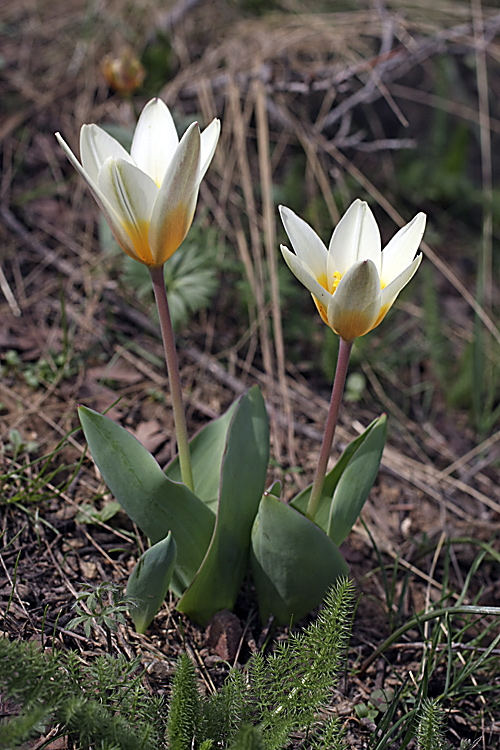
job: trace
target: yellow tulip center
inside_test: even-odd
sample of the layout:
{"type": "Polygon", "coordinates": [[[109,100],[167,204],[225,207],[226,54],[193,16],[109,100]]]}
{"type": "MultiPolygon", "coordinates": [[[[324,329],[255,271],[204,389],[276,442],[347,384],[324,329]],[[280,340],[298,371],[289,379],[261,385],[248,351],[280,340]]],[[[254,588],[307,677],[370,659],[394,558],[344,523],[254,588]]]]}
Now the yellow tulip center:
{"type": "MultiPolygon", "coordinates": [[[[322,274],[316,279],[321,286],[328,292],[333,295],[337,288],[344,275],[344,274],[337,271],[333,272],[331,287],[328,283],[328,280],[326,274],[322,274]]],[[[381,290],[383,290],[386,285],[381,279],[381,290]]]]}
{"type": "Polygon", "coordinates": [[[328,279],[325,273],[316,278],[318,282],[328,293],[332,294],[335,292],[344,274],[337,271],[333,272],[333,280],[331,284],[328,283],[328,279]]]}
{"type": "Polygon", "coordinates": [[[339,272],[335,271],[333,275],[332,295],[335,292],[341,279],[342,279],[343,274],[339,272]]]}
{"type": "MultiPolygon", "coordinates": [[[[343,275],[339,272],[335,271],[333,275],[333,282],[331,286],[326,274],[322,274],[316,278],[318,282],[325,290],[331,294],[335,292],[343,275]]],[[[314,302],[323,321],[328,325],[327,308],[312,294],[314,302]]]]}

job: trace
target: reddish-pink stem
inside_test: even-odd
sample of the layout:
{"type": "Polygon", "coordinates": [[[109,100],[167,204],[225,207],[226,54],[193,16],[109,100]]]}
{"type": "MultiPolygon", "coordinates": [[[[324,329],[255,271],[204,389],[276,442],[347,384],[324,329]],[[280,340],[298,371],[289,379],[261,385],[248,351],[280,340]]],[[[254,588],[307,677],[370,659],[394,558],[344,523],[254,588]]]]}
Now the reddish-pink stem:
{"type": "Polygon", "coordinates": [[[339,350],[335,375],[327,420],[317,467],[306,512],[306,516],[313,521],[316,515],[321,497],[327,468],[338,418],[348,368],[349,358],[353,342],[348,342],[340,338],[339,350]]]}
{"type": "Polygon", "coordinates": [[[183,402],[177,354],[165,286],[164,277],[164,267],[149,267],[153,286],[159,317],[171,394],[182,481],[188,488],[194,491],[194,484],[191,465],[188,435],[183,402]]]}

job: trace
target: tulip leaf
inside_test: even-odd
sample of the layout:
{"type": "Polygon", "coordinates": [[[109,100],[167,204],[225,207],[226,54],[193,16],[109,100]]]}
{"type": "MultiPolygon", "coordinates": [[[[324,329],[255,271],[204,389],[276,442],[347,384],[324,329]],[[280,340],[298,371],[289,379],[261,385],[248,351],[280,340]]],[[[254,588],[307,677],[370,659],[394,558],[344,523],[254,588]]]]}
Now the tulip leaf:
{"type": "MultiPolygon", "coordinates": [[[[190,441],[190,452],[195,494],[208,505],[215,515],[217,508],[222,460],[226,444],[228,430],[238,401],[235,401],[223,415],[204,426],[190,441]]],[[[168,465],[165,470],[166,475],[174,481],[181,482],[181,476],[179,460],[177,456],[168,465]]]]}
{"type": "Polygon", "coordinates": [[[327,535],[339,546],[347,536],[359,515],[372,487],[378,472],[386,439],[387,427],[387,419],[385,414],[379,418],[349,461],[338,482],[332,499],[327,535]]]}
{"type": "Polygon", "coordinates": [[[230,425],[222,465],[218,509],[214,534],[208,551],[200,570],[179,603],[177,608],[196,622],[203,625],[218,611],[225,608],[232,610],[248,566],[248,556],[252,526],[264,488],[269,454],[269,426],[264,402],[258,387],[254,386],[238,400],[230,425]]]}
{"type": "MultiPolygon", "coordinates": [[[[317,513],[313,522],[326,532],[324,533],[328,533],[330,517],[330,510],[332,503],[332,498],[338,483],[343,473],[351,460],[374,428],[382,422],[386,423],[386,416],[382,415],[371,423],[364,432],[349,443],[344,450],[336,464],[325,477],[322,494],[317,513]]],[[[300,512],[305,515],[312,487],[312,483],[290,501],[290,505],[300,512]]]]}
{"type": "Polygon", "coordinates": [[[278,499],[280,499],[282,490],[281,481],[276,479],[266,492],[265,494],[270,495],[272,495],[278,499]]]}
{"type": "Polygon", "coordinates": [[[348,567],[337,547],[323,531],[303,515],[271,494],[265,494],[261,501],[252,531],[251,566],[258,599],[261,620],[265,623],[271,614],[275,616],[277,624],[288,625],[292,617],[296,622],[321,602],[330,586],[338,577],[347,575],[348,567]]]}
{"type": "Polygon", "coordinates": [[[86,407],[79,406],[80,421],[93,458],[107,485],[128,515],[154,544],[167,536],[171,530],[176,540],[178,556],[172,588],[180,596],[193,578],[201,563],[210,543],[216,518],[204,503],[183,484],[174,482],[165,475],[154,458],[134,436],[110,419],[86,407]]]}
{"type": "Polygon", "coordinates": [[[177,548],[171,531],[167,536],[147,550],[139,559],[129,578],[126,591],[127,595],[135,600],[136,606],[131,608],[129,612],[138,633],[144,633],[158,611],[169,589],[177,558],[177,548]]]}

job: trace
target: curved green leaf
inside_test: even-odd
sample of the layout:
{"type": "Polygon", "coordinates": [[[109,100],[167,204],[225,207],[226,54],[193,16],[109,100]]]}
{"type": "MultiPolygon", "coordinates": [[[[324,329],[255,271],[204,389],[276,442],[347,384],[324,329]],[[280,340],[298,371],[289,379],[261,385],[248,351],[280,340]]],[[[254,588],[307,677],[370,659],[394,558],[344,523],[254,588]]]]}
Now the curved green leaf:
{"type": "Polygon", "coordinates": [[[110,419],[86,407],[80,406],[78,410],[81,424],[93,458],[107,485],[128,515],[151,540],[153,544],[164,538],[171,530],[176,540],[178,556],[172,588],[180,596],[193,578],[203,559],[210,543],[215,522],[215,516],[202,501],[183,484],[174,482],[165,475],[154,458],[135,437],[110,419]]]}
{"type": "MultiPolygon", "coordinates": [[[[195,494],[216,514],[218,500],[222,461],[227,439],[227,435],[238,401],[235,401],[223,415],[204,426],[190,441],[190,455],[194,482],[195,494]]],[[[168,465],[165,470],[165,474],[174,481],[181,482],[181,476],[179,460],[176,456],[168,465]]]]}
{"type": "Polygon", "coordinates": [[[339,480],[334,493],[331,505],[328,527],[328,536],[339,546],[347,536],[360,513],[376,478],[379,468],[385,443],[387,430],[387,419],[385,413],[375,423],[369,433],[349,461],[339,480]]]}
{"type": "Polygon", "coordinates": [[[269,453],[269,426],[264,402],[258,387],[254,386],[238,400],[227,436],[227,443],[222,464],[218,510],[214,534],[205,559],[198,573],[178,605],[178,609],[200,624],[204,624],[218,611],[225,608],[232,609],[247,569],[251,530],[265,483],[269,453]]]}
{"type": "Polygon", "coordinates": [[[126,593],[135,600],[137,606],[131,608],[129,612],[138,633],[144,633],[158,611],[169,589],[177,558],[177,548],[171,531],[167,536],[147,550],[139,559],[129,578],[126,593]]]}
{"type": "MultiPolygon", "coordinates": [[[[385,414],[375,420],[366,428],[364,432],[349,443],[344,450],[336,464],[325,477],[322,496],[320,502],[314,521],[325,533],[328,533],[332,500],[337,485],[348,464],[371,432],[382,420],[386,423],[386,416],[385,414]]],[[[312,483],[290,501],[290,505],[304,515],[305,515],[312,487],[312,483]]]]}
{"type": "Polygon", "coordinates": [[[330,586],[338,577],[347,575],[348,567],[337,547],[321,529],[301,514],[272,495],[266,493],[261,501],[252,531],[251,563],[262,623],[273,613],[278,624],[287,625],[293,617],[296,622],[321,602],[330,586]]]}

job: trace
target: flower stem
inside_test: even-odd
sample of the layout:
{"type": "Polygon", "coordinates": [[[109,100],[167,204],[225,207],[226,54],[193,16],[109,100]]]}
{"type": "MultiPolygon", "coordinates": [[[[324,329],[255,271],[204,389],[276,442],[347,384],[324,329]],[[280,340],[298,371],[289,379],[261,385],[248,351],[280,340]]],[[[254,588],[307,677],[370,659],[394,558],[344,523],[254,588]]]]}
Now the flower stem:
{"type": "Polygon", "coordinates": [[[178,361],[164,280],[164,266],[149,268],[158,311],[170,387],[181,473],[182,481],[194,493],[194,485],[191,464],[187,428],[183,403],[178,361]]]}
{"type": "Polygon", "coordinates": [[[314,521],[318,508],[322,493],[325,476],[334,436],[348,368],[348,363],[353,341],[345,341],[340,337],[337,363],[330,404],[321,450],[319,456],[318,463],[306,513],[307,518],[314,521]]]}

